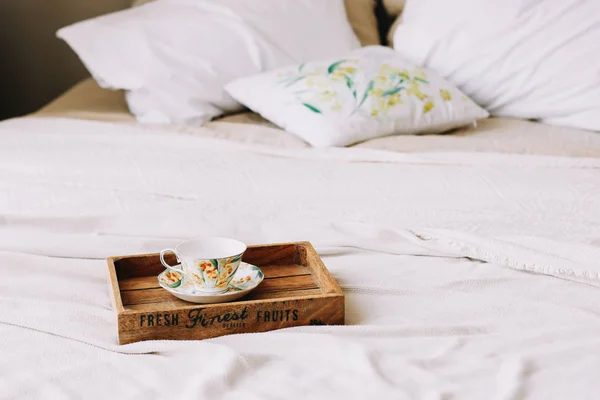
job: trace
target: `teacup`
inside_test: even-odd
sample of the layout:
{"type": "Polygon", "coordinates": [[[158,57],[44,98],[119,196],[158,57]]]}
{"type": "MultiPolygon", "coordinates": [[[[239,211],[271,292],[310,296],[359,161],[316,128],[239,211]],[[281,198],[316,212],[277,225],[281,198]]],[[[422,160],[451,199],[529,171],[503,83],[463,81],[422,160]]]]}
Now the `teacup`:
{"type": "Polygon", "coordinates": [[[246,244],[233,239],[217,237],[208,237],[184,241],[180,243],[173,249],[165,249],[160,252],[160,261],[167,269],[181,274],[191,282],[197,291],[209,293],[219,293],[227,291],[231,281],[240,264],[243,255],[247,248],[246,244]],[[180,264],[176,266],[171,266],[165,261],[164,255],[169,252],[174,253],[180,264]]]}

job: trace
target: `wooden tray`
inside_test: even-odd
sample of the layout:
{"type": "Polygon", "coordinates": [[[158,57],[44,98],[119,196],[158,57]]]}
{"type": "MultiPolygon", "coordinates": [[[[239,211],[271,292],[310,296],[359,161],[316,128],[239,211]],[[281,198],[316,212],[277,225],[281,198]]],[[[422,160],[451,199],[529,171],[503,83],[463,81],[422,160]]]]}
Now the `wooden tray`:
{"type": "MultiPolygon", "coordinates": [[[[249,246],[242,260],[258,266],[263,270],[265,278],[261,284],[246,296],[234,302],[209,305],[194,304],[180,300],[159,286],[157,275],[165,269],[160,262],[158,253],[108,258],[109,282],[113,304],[117,317],[119,345],[140,341],[166,339],[179,340],[204,339],[228,334],[267,331],[294,326],[311,325],[344,325],[344,295],[337,283],[330,274],[309,241],[259,246],[249,246]]],[[[168,262],[175,263],[175,257],[171,254],[172,259],[167,258],[168,262]]]]}

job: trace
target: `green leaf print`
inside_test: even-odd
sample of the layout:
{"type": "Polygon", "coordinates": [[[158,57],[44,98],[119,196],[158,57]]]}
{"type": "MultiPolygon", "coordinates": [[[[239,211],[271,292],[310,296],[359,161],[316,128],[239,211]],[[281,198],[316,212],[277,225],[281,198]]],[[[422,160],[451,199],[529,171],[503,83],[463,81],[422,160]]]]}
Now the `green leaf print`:
{"type": "Polygon", "coordinates": [[[361,107],[369,95],[374,86],[374,80],[371,80],[368,85],[363,95],[362,99],[358,105],[357,108],[361,107]]]}
{"type": "Polygon", "coordinates": [[[180,286],[182,282],[182,279],[180,279],[180,280],[174,283],[170,284],[167,285],[171,288],[176,288],[180,286]]]}
{"type": "Polygon", "coordinates": [[[315,113],[322,114],[322,112],[317,108],[307,103],[302,103],[304,106],[315,113]]]}
{"type": "Polygon", "coordinates": [[[298,68],[298,72],[301,73],[306,64],[307,63],[305,63],[301,64],[298,68]]]}
{"type": "Polygon", "coordinates": [[[287,87],[291,86],[301,80],[306,78],[306,76],[298,76],[300,77],[296,77],[290,81],[286,83],[283,87],[287,87]]]}
{"type": "Polygon", "coordinates": [[[239,255],[237,256],[233,258],[232,258],[230,262],[233,263],[238,262],[242,257],[243,256],[239,255]]]}
{"type": "Polygon", "coordinates": [[[214,259],[211,259],[210,261],[211,263],[215,268],[216,269],[218,269],[218,260],[214,259]]]}
{"type": "Polygon", "coordinates": [[[327,70],[328,72],[328,74],[332,74],[339,65],[346,61],[347,60],[342,60],[335,62],[329,66],[327,70]]]}
{"type": "Polygon", "coordinates": [[[345,75],[344,76],[346,82],[346,86],[351,89],[353,85],[353,81],[352,80],[349,76],[345,75]]]}
{"type": "Polygon", "coordinates": [[[404,87],[396,87],[396,88],[382,92],[382,96],[388,96],[393,95],[405,89],[404,87]]]}
{"type": "Polygon", "coordinates": [[[430,83],[426,80],[419,78],[415,77],[414,80],[424,83],[428,84],[430,83]]]}
{"type": "Polygon", "coordinates": [[[344,75],[347,87],[352,90],[352,94],[354,98],[355,100],[356,98],[356,91],[357,90],[353,89],[354,84],[351,78],[346,75],[344,75]]]}

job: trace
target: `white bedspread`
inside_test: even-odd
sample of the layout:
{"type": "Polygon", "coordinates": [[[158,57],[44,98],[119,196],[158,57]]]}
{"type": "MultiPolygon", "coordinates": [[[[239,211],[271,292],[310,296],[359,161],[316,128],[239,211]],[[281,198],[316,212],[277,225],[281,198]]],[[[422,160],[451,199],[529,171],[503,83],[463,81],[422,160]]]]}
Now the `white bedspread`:
{"type": "Polygon", "coordinates": [[[0,123],[0,270],[5,277],[0,281],[0,398],[37,399],[41,398],[324,399],[598,399],[600,388],[600,159],[475,153],[396,153],[365,149],[283,149],[219,141],[176,132],[154,131],[136,126],[78,120],[29,118],[0,123]],[[233,236],[250,244],[296,240],[311,240],[346,293],[347,326],[343,327],[309,327],[188,342],[154,341],[117,346],[115,320],[109,303],[104,256],[155,251],[200,234],[233,236]]]}

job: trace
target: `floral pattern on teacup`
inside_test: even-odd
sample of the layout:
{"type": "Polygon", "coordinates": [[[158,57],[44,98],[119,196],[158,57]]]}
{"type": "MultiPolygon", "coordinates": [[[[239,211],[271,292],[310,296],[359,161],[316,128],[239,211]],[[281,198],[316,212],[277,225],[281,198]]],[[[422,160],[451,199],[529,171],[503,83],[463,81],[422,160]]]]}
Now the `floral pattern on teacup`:
{"type": "Polygon", "coordinates": [[[194,264],[195,268],[192,269],[191,274],[196,279],[196,283],[202,286],[210,288],[223,288],[227,287],[241,260],[241,255],[221,259],[199,260],[194,260],[194,264]]]}
{"type": "MultiPolygon", "coordinates": [[[[256,266],[242,262],[233,277],[226,291],[216,294],[210,295],[218,295],[242,291],[251,290],[260,284],[264,278],[262,271],[256,266]]],[[[159,282],[164,289],[184,294],[197,294],[195,287],[188,279],[183,279],[182,275],[176,272],[165,270],[158,277],[159,282]]]]}
{"type": "Polygon", "coordinates": [[[260,282],[264,277],[262,271],[258,268],[248,264],[243,264],[238,270],[235,274],[232,280],[230,285],[235,287],[241,290],[245,290],[254,285],[256,281],[260,282]]]}
{"type": "Polygon", "coordinates": [[[165,285],[171,288],[175,288],[179,287],[182,283],[182,276],[179,272],[172,271],[167,270],[159,276],[159,280],[165,285]]]}

